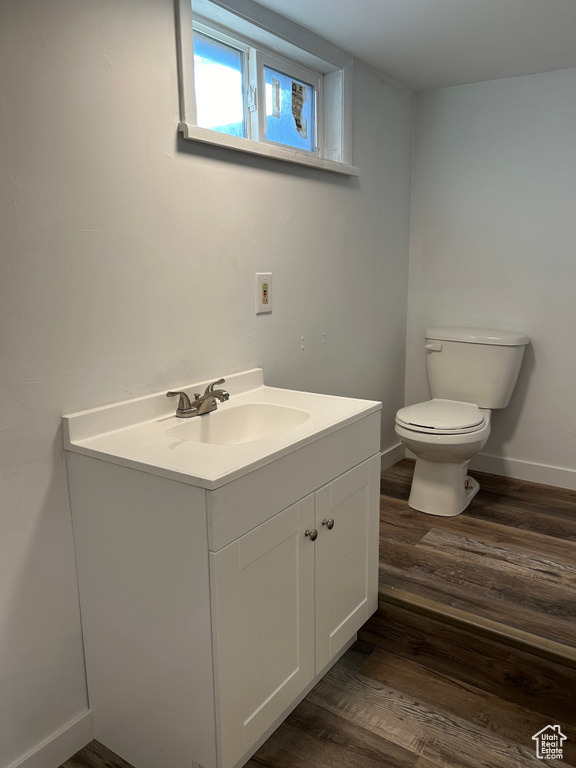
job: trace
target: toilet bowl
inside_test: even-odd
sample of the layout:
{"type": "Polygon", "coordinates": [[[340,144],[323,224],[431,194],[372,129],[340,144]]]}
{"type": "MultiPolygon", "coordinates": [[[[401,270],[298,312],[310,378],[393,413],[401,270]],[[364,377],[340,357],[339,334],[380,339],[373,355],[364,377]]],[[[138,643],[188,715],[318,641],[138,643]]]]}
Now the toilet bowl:
{"type": "Polygon", "coordinates": [[[410,507],[428,514],[451,517],[461,514],[479,490],[478,482],[467,475],[468,463],[483,447],[490,436],[491,410],[505,408],[509,402],[516,384],[528,338],[525,334],[515,331],[475,328],[443,328],[428,329],[425,333],[426,371],[432,399],[402,408],[396,415],[395,430],[405,447],[417,457],[409,500],[410,507]]]}
{"type": "Polygon", "coordinates": [[[478,482],[466,474],[469,462],[482,448],[490,435],[491,413],[489,409],[481,409],[473,404],[437,399],[400,409],[396,417],[395,430],[405,447],[417,457],[408,503],[410,507],[428,514],[451,517],[460,514],[468,505],[479,489],[478,482]]]}

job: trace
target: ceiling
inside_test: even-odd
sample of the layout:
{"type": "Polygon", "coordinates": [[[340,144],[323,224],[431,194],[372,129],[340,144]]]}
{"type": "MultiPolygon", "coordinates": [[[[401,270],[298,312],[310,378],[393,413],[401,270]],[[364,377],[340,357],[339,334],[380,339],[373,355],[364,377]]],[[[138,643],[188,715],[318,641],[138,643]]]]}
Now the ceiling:
{"type": "Polygon", "coordinates": [[[576,0],[257,0],[262,4],[297,22],[336,44],[384,75],[417,91],[482,81],[576,67],[576,0]]]}

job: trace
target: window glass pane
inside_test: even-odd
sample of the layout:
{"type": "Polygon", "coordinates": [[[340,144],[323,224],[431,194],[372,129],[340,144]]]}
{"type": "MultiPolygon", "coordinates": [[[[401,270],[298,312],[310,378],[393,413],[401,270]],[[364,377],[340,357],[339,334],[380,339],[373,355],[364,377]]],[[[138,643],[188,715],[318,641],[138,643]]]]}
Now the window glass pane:
{"type": "Polygon", "coordinates": [[[244,117],[243,52],[196,32],[194,36],[194,72],[197,118],[198,126],[241,137],[246,137],[244,117]]]}
{"type": "Polygon", "coordinates": [[[266,109],[266,140],[276,142],[299,149],[313,152],[316,148],[315,103],[315,91],[314,87],[265,65],[266,109]]]}

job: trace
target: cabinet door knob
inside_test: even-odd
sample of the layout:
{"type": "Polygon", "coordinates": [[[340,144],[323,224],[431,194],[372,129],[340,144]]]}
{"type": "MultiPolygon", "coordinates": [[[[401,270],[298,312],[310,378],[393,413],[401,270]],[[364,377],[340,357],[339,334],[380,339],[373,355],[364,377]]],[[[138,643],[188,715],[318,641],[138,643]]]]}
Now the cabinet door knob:
{"type": "Polygon", "coordinates": [[[322,522],[323,527],[324,525],[329,529],[327,530],[332,530],[334,526],[334,519],[330,518],[328,519],[323,519],[322,522]]]}
{"type": "Polygon", "coordinates": [[[312,529],[310,530],[306,530],[305,532],[305,536],[310,538],[311,541],[315,541],[318,535],[318,531],[316,529],[312,529]]]}

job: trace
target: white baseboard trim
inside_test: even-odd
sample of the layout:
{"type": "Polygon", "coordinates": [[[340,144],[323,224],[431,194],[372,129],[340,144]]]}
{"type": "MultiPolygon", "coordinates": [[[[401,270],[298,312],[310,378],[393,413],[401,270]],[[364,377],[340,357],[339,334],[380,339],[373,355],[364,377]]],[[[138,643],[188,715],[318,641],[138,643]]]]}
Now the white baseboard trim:
{"type": "Polygon", "coordinates": [[[557,467],[485,454],[480,453],[472,459],[470,465],[471,469],[511,478],[564,488],[576,491],[576,470],[561,467],[557,467]]]}
{"type": "Polygon", "coordinates": [[[44,740],[16,761],[10,764],[7,768],[59,768],[62,764],[90,742],[94,736],[91,710],[87,710],[44,740]]]}
{"type": "Polygon", "coordinates": [[[405,457],[406,453],[402,443],[397,443],[397,444],[381,452],[381,467],[382,471],[388,468],[405,457]]]}

